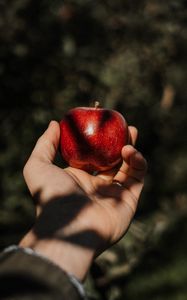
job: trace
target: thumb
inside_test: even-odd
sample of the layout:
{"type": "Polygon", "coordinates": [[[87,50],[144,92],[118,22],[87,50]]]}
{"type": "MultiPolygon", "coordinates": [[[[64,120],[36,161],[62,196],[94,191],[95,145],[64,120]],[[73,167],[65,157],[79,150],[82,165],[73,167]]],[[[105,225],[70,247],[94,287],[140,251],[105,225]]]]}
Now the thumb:
{"type": "Polygon", "coordinates": [[[53,162],[54,158],[55,158],[59,143],[60,135],[60,128],[58,122],[54,121],[51,121],[48,127],[41,137],[38,140],[33,150],[30,158],[34,158],[41,161],[50,163],[53,162]]]}

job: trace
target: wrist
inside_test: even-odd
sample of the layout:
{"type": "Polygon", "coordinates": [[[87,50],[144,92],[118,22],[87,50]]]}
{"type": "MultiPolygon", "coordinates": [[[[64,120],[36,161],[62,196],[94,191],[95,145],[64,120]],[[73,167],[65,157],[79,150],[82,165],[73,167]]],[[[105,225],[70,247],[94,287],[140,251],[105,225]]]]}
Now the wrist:
{"type": "Polygon", "coordinates": [[[74,275],[79,281],[83,282],[85,279],[88,271],[91,265],[95,255],[94,250],[82,247],[77,244],[73,244],[70,242],[64,240],[54,239],[55,238],[47,239],[38,239],[31,230],[24,238],[20,243],[20,246],[23,247],[31,248],[39,254],[45,257],[68,273],[74,275]]]}

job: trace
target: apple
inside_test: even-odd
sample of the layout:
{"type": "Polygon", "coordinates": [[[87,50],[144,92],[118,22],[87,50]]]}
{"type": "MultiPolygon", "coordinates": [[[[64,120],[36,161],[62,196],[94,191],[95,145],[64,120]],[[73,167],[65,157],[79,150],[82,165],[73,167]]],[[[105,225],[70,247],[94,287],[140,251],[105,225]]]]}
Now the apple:
{"type": "Polygon", "coordinates": [[[61,133],[60,140],[60,151],[63,158],[71,167],[82,169],[90,173],[104,171],[114,168],[121,160],[121,151],[123,146],[129,143],[129,137],[128,124],[122,115],[118,112],[114,110],[99,107],[99,102],[95,102],[95,107],[77,107],[69,110],[62,120],[60,122],[60,129],[61,133]]]}

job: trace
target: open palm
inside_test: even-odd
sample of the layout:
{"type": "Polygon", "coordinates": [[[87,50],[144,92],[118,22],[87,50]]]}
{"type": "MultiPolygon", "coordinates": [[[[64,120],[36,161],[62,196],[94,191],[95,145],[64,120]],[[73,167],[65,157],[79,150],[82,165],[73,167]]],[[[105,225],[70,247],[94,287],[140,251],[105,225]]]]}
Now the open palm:
{"type": "MultiPolygon", "coordinates": [[[[85,236],[87,241],[85,247],[93,247],[93,241],[96,248],[96,255],[106,247],[118,241],[124,234],[128,228],[136,209],[138,201],[143,185],[144,176],[146,171],[146,162],[142,155],[131,145],[124,146],[122,153],[123,163],[119,169],[108,172],[100,173],[95,176],[91,175],[84,171],[70,167],[64,169],[60,168],[53,164],[54,159],[58,148],[60,136],[60,130],[58,122],[52,121],[46,131],[39,139],[24,169],[24,174],[26,182],[31,193],[36,198],[38,216],[44,212],[44,208],[49,207],[47,211],[53,209],[54,213],[54,224],[58,218],[58,226],[53,226],[56,237],[65,238],[70,241],[79,240],[81,245],[85,243],[85,236]]],[[[137,130],[133,127],[129,127],[132,143],[134,145],[137,135],[137,130]]]]}

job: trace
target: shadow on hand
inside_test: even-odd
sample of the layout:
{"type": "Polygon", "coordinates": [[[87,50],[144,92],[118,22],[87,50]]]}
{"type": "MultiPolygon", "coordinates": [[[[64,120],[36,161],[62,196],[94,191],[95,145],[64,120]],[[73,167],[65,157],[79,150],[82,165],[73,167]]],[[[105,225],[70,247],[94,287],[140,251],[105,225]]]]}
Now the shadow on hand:
{"type": "MultiPolygon", "coordinates": [[[[79,232],[77,227],[78,219],[75,224],[71,224],[77,219],[75,218],[80,218],[79,214],[85,207],[93,205],[90,199],[83,195],[72,194],[72,195],[61,198],[62,197],[58,197],[51,199],[48,203],[43,206],[42,211],[35,224],[33,229],[38,239],[52,239],[61,240],[90,249],[97,249],[97,246],[105,245],[106,243],[105,238],[97,232],[91,229],[86,229],[79,232]],[[64,234],[64,229],[67,225],[72,226],[74,233],[68,234],[64,234]]],[[[35,197],[39,198],[40,193],[39,191],[35,197]]],[[[97,220],[94,221],[97,222],[97,220]]]]}

